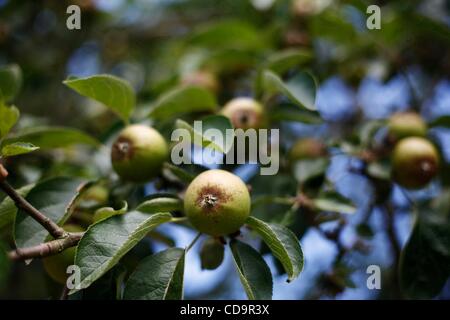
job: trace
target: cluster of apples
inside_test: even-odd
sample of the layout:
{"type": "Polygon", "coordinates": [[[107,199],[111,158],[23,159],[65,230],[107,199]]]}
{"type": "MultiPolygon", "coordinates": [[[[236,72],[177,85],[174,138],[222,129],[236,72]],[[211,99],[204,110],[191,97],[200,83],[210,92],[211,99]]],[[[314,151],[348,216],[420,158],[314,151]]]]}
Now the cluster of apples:
{"type": "MultiPolygon", "coordinates": [[[[214,236],[220,236],[230,234],[237,231],[244,223],[250,212],[250,198],[248,188],[238,176],[223,170],[207,170],[195,178],[187,188],[184,201],[185,214],[189,218],[192,225],[202,232],[214,236]]],[[[169,149],[167,143],[159,132],[153,128],[139,124],[126,127],[119,135],[112,147],[111,156],[113,168],[122,180],[140,183],[150,181],[160,173],[164,162],[168,159],[169,149]]],[[[247,129],[252,128],[259,129],[264,121],[263,107],[253,99],[241,97],[232,100],[221,109],[222,114],[229,117],[235,128],[247,129]]]]}
{"type": "Polygon", "coordinates": [[[427,125],[419,114],[412,112],[406,112],[393,115],[389,120],[388,124],[389,140],[395,144],[392,154],[392,177],[399,185],[408,189],[419,189],[427,186],[437,174],[439,170],[439,154],[435,146],[426,138],[427,132],[427,125]]]}
{"type": "MultiPolygon", "coordinates": [[[[217,238],[237,232],[245,222],[250,213],[250,198],[249,191],[245,183],[237,176],[225,170],[207,170],[196,177],[187,188],[184,199],[184,211],[193,226],[199,231],[215,238],[204,244],[202,252],[211,251],[217,251],[217,247],[223,246],[217,238]]],[[[136,183],[143,183],[153,180],[161,171],[164,163],[169,157],[169,147],[163,136],[155,129],[149,126],[140,124],[132,124],[123,129],[113,143],[111,150],[111,157],[112,167],[121,180],[136,183]]],[[[220,113],[229,118],[235,128],[247,129],[251,128],[258,129],[265,125],[264,111],[262,105],[253,99],[245,97],[239,97],[232,100],[221,109],[220,113]]],[[[44,259],[44,266],[48,274],[57,282],[64,283],[66,278],[66,268],[74,262],[75,248],[71,248],[57,255],[44,259]]],[[[211,90],[217,90],[217,81],[208,74],[200,73],[182,81],[186,84],[200,85],[211,90]]],[[[81,231],[79,226],[69,225],[64,227],[68,231],[81,231]]],[[[213,268],[210,261],[204,268],[213,268]]]]}

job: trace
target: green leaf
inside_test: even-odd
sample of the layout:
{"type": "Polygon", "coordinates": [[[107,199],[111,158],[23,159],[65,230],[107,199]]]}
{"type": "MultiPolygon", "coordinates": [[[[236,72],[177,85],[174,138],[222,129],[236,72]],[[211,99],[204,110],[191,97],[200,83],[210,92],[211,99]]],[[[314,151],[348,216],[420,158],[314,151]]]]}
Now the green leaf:
{"type": "Polygon", "coordinates": [[[295,203],[295,199],[291,197],[284,197],[276,195],[272,195],[268,194],[267,195],[263,195],[253,198],[252,203],[252,209],[254,209],[261,206],[266,206],[269,204],[275,204],[292,205],[295,203]]]}
{"type": "Polygon", "coordinates": [[[172,237],[162,233],[156,230],[152,230],[154,231],[149,232],[146,237],[152,240],[160,243],[168,247],[173,247],[176,245],[175,241],[172,237]]]}
{"type": "Polygon", "coordinates": [[[375,162],[371,162],[368,166],[367,171],[371,177],[377,178],[383,180],[389,180],[391,177],[391,166],[390,161],[379,161],[375,162]]]}
{"type": "Polygon", "coordinates": [[[88,135],[76,129],[63,127],[35,127],[21,132],[3,141],[2,146],[19,142],[25,141],[43,149],[62,148],[77,144],[84,144],[94,146],[99,146],[100,142],[88,135]]]}
{"type": "Polygon", "coordinates": [[[293,103],[300,107],[310,110],[316,110],[315,104],[316,92],[316,83],[313,77],[309,73],[303,72],[298,73],[287,81],[283,81],[278,75],[271,71],[267,70],[263,72],[263,88],[273,94],[280,94],[284,95],[293,103]]]}
{"type": "MultiPolygon", "coordinates": [[[[286,196],[292,196],[296,194],[299,185],[291,173],[286,173],[280,172],[274,176],[255,175],[247,182],[252,186],[252,190],[251,194],[253,199],[257,200],[260,196],[269,196],[273,197],[286,198],[286,196]]],[[[252,215],[263,220],[268,221],[273,220],[275,212],[282,214],[292,206],[293,202],[284,200],[272,202],[266,202],[266,200],[257,201],[255,205],[252,202],[252,215]],[[264,204],[259,206],[258,202],[264,204]]]]}
{"type": "MultiPolygon", "coordinates": [[[[47,180],[39,183],[32,189],[31,189],[25,199],[50,219],[59,225],[63,225],[73,211],[74,207],[73,205],[77,199],[85,184],[83,180],[73,178],[60,177],[47,180]]],[[[47,231],[42,226],[26,213],[22,210],[19,210],[16,215],[14,233],[15,242],[18,248],[34,246],[43,243],[49,235],[47,231]]]]}
{"type": "Polygon", "coordinates": [[[231,149],[234,139],[234,133],[232,125],[229,119],[226,117],[218,115],[214,115],[212,116],[208,116],[202,119],[202,127],[193,127],[183,120],[178,119],[176,122],[176,127],[180,129],[184,129],[188,131],[190,135],[190,141],[193,143],[205,148],[210,148],[225,154],[231,149]],[[221,137],[224,137],[225,141],[217,140],[215,139],[217,138],[210,129],[216,129],[221,137]]]}
{"type": "Polygon", "coordinates": [[[22,84],[22,73],[20,68],[17,64],[8,65],[0,68],[0,100],[4,100],[6,102],[11,101],[16,96],[19,91],[22,84]]]}
{"type": "Polygon", "coordinates": [[[136,211],[133,211],[123,215],[117,215],[101,221],[93,225],[88,229],[78,245],[75,260],[75,264],[80,267],[81,275],[81,281],[79,287],[70,292],[73,293],[88,287],[110,269],[149,232],[161,224],[170,221],[173,217],[168,213],[158,213],[150,215],[136,211]]]}
{"type": "Polygon", "coordinates": [[[167,212],[175,211],[183,209],[183,203],[180,199],[167,197],[160,197],[158,198],[150,199],[140,204],[135,210],[146,213],[167,212]]]}
{"type": "Polygon", "coordinates": [[[288,71],[292,69],[296,68],[312,59],[312,55],[311,51],[303,49],[287,49],[285,50],[276,52],[271,54],[267,59],[267,60],[258,71],[256,76],[255,83],[255,87],[256,95],[260,96],[262,92],[263,82],[263,78],[264,70],[269,70],[279,75],[283,75],[288,71]]]}
{"type": "Polygon", "coordinates": [[[312,58],[312,54],[309,50],[301,49],[287,49],[282,51],[276,52],[270,56],[269,56],[265,65],[266,69],[270,70],[277,74],[282,74],[291,69],[297,67],[306,62],[310,61],[312,58]]]}
{"type": "Polygon", "coordinates": [[[230,247],[233,254],[235,264],[242,284],[249,299],[252,300],[272,300],[272,295],[273,285],[272,276],[269,268],[259,252],[254,249],[250,246],[240,241],[235,240],[230,243],[230,247]]]}
{"type": "Polygon", "coordinates": [[[447,24],[445,21],[441,21],[428,16],[421,12],[416,12],[412,11],[407,17],[408,21],[411,22],[414,27],[414,31],[420,34],[431,34],[436,37],[441,41],[445,41],[446,43],[450,43],[450,32],[447,24]]]}
{"type": "MultiPolygon", "coordinates": [[[[11,198],[7,197],[0,203],[0,229],[7,225],[11,224],[13,223],[18,209],[17,208],[14,202],[11,198]]],[[[35,184],[31,184],[22,187],[18,189],[16,189],[16,192],[23,197],[26,197],[32,188],[34,188],[35,184]]]]}
{"type": "Polygon", "coordinates": [[[0,101],[0,139],[4,138],[10,131],[14,125],[15,125],[19,118],[20,114],[19,110],[14,106],[8,107],[5,105],[0,101]]]}
{"type": "Polygon", "coordinates": [[[130,276],[126,284],[124,292],[124,299],[129,300],[183,300],[183,285],[185,257],[185,250],[180,248],[171,248],[150,256],[141,261],[134,272],[130,276]]]}
{"type": "Polygon", "coordinates": [[[0,152],[1,156],[6,157],[8,157],[20,155],[32,152],[37,150],[40,148],[30,143],[21,142],[17,142],[15,143],[9,144],[3,147],[0,152]]]}
{"type": "Polygon", "coordinates": [[[333,191],[334,192],[326,192],[319,195],[319,197],[314,199],[313,203],[316,209],[329,212],[343,213],[348,214],[352,214],[356,212],[356,208],[355,207],[350,200],[344,197],[338,193],[333,191]]]}
{"type": "Polygon", "coordinates": [[[274,222],[287,227],[292,225],[296,222],[298,214],[299,209],[298,204],[293,204],[282,216],[280,220],[279,217],[277,217],[278,221],[276,220],[272,221],[274,222]]]}
{"type": "Polygon", "coordinates": [[[303,253],[299,241],[291,230],[281,225],[268,223],[251,216],[245,221],[250,227],[260,235],[273,254],[282,264],[288,276],[288,280],[289,282],[295,279],[302,271],[304,262],[303,257],[303,253]]]}
{"type": "Polygon", "coordinates": [[[325,174],[328,167],[328,160],[325,158],[320,158],[318,159],[314,159],[308,160],[310,159],[301,160],[297,161],[294,165],[294,175],[299,183],[303,183],[311,179],[325,174]]]}
{"type": "Polygon", "coordinates": [[[215,96],[208,90],[203,88],[192,86],[184,86],[172,90],[166,93],[156,101],[151,110],[149,116],[154,119],[161,120],[169,119],[184,113],[215,111],[217,106],[217,102],[215,96]]]}
{"type": "Polygon", "coordinates": [[[120,264],[116,265],[116,266],[106,273],[88,288],[80,291],[75,294],[68,296],[68,300],[104,300],[121,300],[124,282],[123,279],[127,272],[126,267],[120,264]]]}
{"type": "Polygon", "coordinates": [[[259,61],[257,56],[253,52],[249,51],[244,51],[239,49],[231,48],[226,49],[222,49],[213,51],[209,51],[207,56],[203,59],[201,66],[198,68],[204,68],[210,70],[215,70],[219,74],[236,71],[242,70],[244,68],[250,68],[254,66],[259,61]]]}
{"type": "Polygon", "coordinates": [[[199,27],[189,39],[189,44],[194,45],[208,47],[216,50],[225,48],[230,49],[252,50],[256,49],[260,49],[266,46],[267,41],[261,36],[261,32],[251,25],[245,22],[237,20],[226,20],[222,21],[206,24],[199,27]]]}
{"type": "Polygon", "coordinates": [[[344,10],[327,10],[319,15],[314,16],[310,23],[310,29],[311,35],[315,38],[325,38],[331,40],[340,45],[344,44],[355,45],[357,34],[355,29],[348,19],[344,18],[344,10]]]}
{"type": "Polygon", "coordinates": [[[127,212],[128,208],[128,204],[126,201],[122,201],[122,203],[120,209],[115,209],[111,207],[105,207],[97,209],[93,217],[93,222],[95,223],[108,218],[115,215],[125,214],[127,212]]]}
{"type": "Polygon", "coordinates": [[[172,164],[166,162],[165,164],[164,162],[164,169],[168,170],[172,174],[181,181],[185,183],[190,183],[195,177],[196,176],[187,171],[179,167],[172,164]]]}
{"type": "Polygon", "coordinates": [[[120,118],[127,123],[134,110],[136,102],[136,96],[133,88],[126,80],[110,75],[102,75],[96,75],[84,78],[67,79],[63,83],[85,97],[90,98],[102,103],[116,113],[120,118]]]}
{"type": "Polygon", "coordinates": [[[430,299],[436,296],[441,291],[450,275],[450,222],[443,219],[436,219],[436,213],[429,210],[422,209],[410,237],[401,254],[399,271],[402,291],[408,298],[415,299],[430,299]]]}
{"type": "Polygon", "coordinates": [[[429,127],[441,127],[450,128],[450,116],[446,115],[447,116],[442,116],[435,119],[429,123],[429,127]]]}
{"type": "Polygon", "coordinates": [[[386,120],[370,120],[372,121],[365,122],[356,132],[357,137],[355,137],[359,139],[361,145],[367,147],[369,147],[373,140],[376,134],[382,127],[386,125],[386,120]]]}
{"type": "Polygon", "coordinates": [[[231,148],[233,144],[234,138],[234,131],[230,119],[224,116],[220,115],[212,115],[201,119],[202,123],[203,131],[203,138],[208,141],[217,145],[223,153],[227,153],[231,148]],[[220,136],[225,138],[225,141],[215,141],[215,137],[209,129],[214,129],[220,131],[220,136]]]}
{"type": "Polygon", "coordinates": [[[315,124],[323,124],[323,119],[321,118],[319,113],[315,111],[299,110],[293,111],[281,110],[279,111],[275,111],[270,114],[271,119],[275,121],[300,122],[299,123],[316,125],[315,124]]]}

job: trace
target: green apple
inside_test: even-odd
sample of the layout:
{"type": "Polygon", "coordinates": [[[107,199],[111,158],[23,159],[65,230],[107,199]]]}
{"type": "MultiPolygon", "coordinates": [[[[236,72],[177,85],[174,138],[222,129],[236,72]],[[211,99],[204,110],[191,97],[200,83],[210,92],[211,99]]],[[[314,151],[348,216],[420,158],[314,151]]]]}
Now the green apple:
{"type": "Polygon", "coordinates": [[[392,116],[391,117],[388,122],[388,128],[389,136],[393,141],[397,141],[404,138],[413,136],[424,137],[427,132],[427,126],[426,124],[420,115],[414,112],[404,112],[402,113],[397,113],[392,116]]]}
{"type": "Polygon", "coordinates": [[[123,180],[140,183],[149,181],[160,173],[164,162],[168,157],[169,153],[167,143],[158,131],[150,127],[142,125],[130,125],[121,132],[112,147],[111,155],[112,165],[115,171],[120,177],[123,180]]]}
{"type": "Polygon", "coordinates": [[[210,91],[214,93],[218,92],[220,88],[219,82],[215,74],[209,71],[203,70],[199,70],[185,75],[181,78],[181,83],[184,85],[188,85],[201,87],[210,91]]]}
{"type": "Polygon", "coordinates": [[[392,178],[400,185],[409,189],[419,189],[426,186],[436,175],[439,169],[439,156],[438,152],[431,142],[423,138],[417,137],[408,137],[410,138],[405,138],[398,142],[394,149],[393,153],[392,178]]]}
{"type": "Polygon", "coordinates": [[[327,152],[326,146],[320,140],[313,138],[301,138],[295,142],[289,153],[289,158],[291,162],[308,159],[313,159],[325,156],[327,152]]]}
{"type": "Polygon", "coordinates": [[[194,227],[201,232],[207,234],[214,236],[223,236],[237,232],[249,216],[251,203],[248,189],[244,182],[237,176],[229,172],[222,170],[209,170],[200,174],[191,182],[186,191],[184,201],[184,210],[186,215],[194,227]]]}
{"type": "Polygon", "coordinates": [[[212,238],[207,238],[202,244],[200,251],[201,264],[201,268],[207,270],[213,270],[217,268],[222,264],[224,257],[224,246],[218,239],[212,238]]]}
{"type": "Polygon", "coordinates": [[[229,118],[234,128],[239,129],[247,130],[248,129],[259,129],[267,127],[267,121],[264,108],[260,103],[255,100],[251,98],[245,97],[238,97],[228,102],[221,110],[221,114],[229,118]]]}

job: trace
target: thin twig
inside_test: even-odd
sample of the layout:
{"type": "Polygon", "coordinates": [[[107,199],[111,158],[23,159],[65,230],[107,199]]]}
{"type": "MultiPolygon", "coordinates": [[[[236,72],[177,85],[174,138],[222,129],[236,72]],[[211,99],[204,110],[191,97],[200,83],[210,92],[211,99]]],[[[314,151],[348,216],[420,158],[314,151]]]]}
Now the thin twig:
{"type": "Polygon", "coordinates": [[[193,240],[186,249],[186,252],[188,252],[194,245],[200,237],[203,234],[199,232],[193,240]]]}
{"type": "Polygon", "coordinates": [[[387,203],[384,207],[384,211],[386,216],[386,231],[391,243],[391,245],[396,264],[400,256],[401,250],[401,246],[397,237],[395,229],[395,213],[391,205],[387,203]]]}
{"type": "MultiPolygon", "coordinates": [[[[56,239],[62,238],[66,236],[67,232],[62,228],[55,223],[32,205],[15,190],[6,180],[6,175],[2,175],[0,178],[0,187],[14,202],[17,208],[21,209],[25,212],[40,224],[56,239]]],[[[0,170],[4,169],[4,167],[0,165],[0,170]]]]}
{"type": "Polygon", "coordinates": [[[341,242],[340,237],[343,229],[346,223],[345,220],[341,220],[337,228],[331,231],[325,231],[318,226],[316,226],[316,228],[323,237],[329,240],[334,242],[338,251],[338,252],[334,260],[334,264],[336,264],[340,262],[340,261],[348,251],[348,248],[344,246],[341,242]]]}
{"type": "Polygon", "coordinates": [[[66,284],[63,287],[63,289],[60,296],[60,300],[67,300],[70,289],[69,290],[66,284]]]}
{"type": "Polygon", "coordinates": [[[24,248],[19,248],[8,253],[9,258],[14,261],[21,260],[26,260],[36,258],[41,258],[57,254],[68,248],[76,246],[82,237],[84,233],[83,232],[79,233],[68,233],[65,238],[58,239],[43,243],[32,247],[24,248]]]}
{"type": "Polygon", "coordinates": [[[389,203],[386,203],[383,209],[386,219],[386,232],[388,236],[391,247],[393,257],[394,261],[392,269],[393,270],[392,275],[392,283],[394,287],[393,295],[397,298],[401,298],[401,293],[399,285],[398,269],[400,260],[401,250],[401,245],[398,239],[395,228],[395,211],[389,203]]]}

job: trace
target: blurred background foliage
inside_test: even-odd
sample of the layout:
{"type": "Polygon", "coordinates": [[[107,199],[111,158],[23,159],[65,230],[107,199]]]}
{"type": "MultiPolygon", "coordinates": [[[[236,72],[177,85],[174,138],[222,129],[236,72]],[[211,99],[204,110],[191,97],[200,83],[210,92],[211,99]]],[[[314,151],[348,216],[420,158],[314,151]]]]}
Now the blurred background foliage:
{"type": "MultiPolygon", "coordinates": [[[[351,143],[362,136],[357,129],[360,123],[375,123],[395,112],[410,109],[418,111],[428,121],[450,114],[450,1],[409,0],[387,1],[341,0],[294,1],[282,0],[129,0],[27,1],[0,0],[0,65],[18,64],[23,71],[22,88],[15,102],[22,115],[16,131],[43,125],[62,125],[80,129],[98,137],[106,144],[122,125],[113,114],[101,105],[78,96],[61,83],[69,76],[86,76],[99,73],[113,74],[128,79],[138,93],[137,119],[149,111],[152,103],[195,71],[208,70],[218,77],[219,88],[215,89],[221,106],[233,97],[241,95],[262,97],[258,83],[261,69],[269,65],[276,70],[277,53],[288,54],[295,52],[290,73],[300,70],[311,71],[319,83],[316,104],[324,123],[316,124],[281,122],[282,149],[287,151],[298,137],[314,137],[343,148],[342,140],[351,143]],[[382,9],[382,30],[366,29],[366,7],[377,3],[382,9]],[[66,9],[71,4],[79,4],[82,14],[82,30],[68,30],[66,9]]],[[[374,206],[376,194],[373,183],[357,172],[362,162],[336,149],[327,165],[326,176],[339,192],[352,200],[359,209],[354,215],[336,218],[325,217],[319,228],[309,228],[305,212],[294,223],[296,234],[300,237],[306,259],[305,269],[297,282],[287,285],[284,276],[275,276],[274,299],[324,298],[354,299],[399,298],[398,288],[389,280],[396,263],[395,246],[403,246],[410,235],[413,221],[410,199],[450,201],[443,185],[450,184],[448,179],[417,192],[406,192],[397,186],[387,192],[396,213],[392,221],[386,221],[385,209],[374,206]],[[368,290],[366,268],[372,264],[381,265],[384,279],[382,290],[368,290]],[[393,233],[398,243],[391,244],[393,233]],[[333,238],[340,237],[337,246],[333,238]]],[[[68,175],[96,178],[110,171],[108,150],[92,153],[89,148],[77,146],[14,158],[8,165],[13,185],[21,186],[49,176],[68,175]]],[[[217,271],[201,271],[199,260],[193,254],[186,267],[186,298],[244,298],[237,276],[229,276],[233,265],[227,254],[224,263],[217,271]]],[[[19,264],[14,266],[7,286],[0,294],[4,298],[30,298],[57,297],[59,288],[46,277],[39,262],[30,267],[19,264]]],[[[297,183],[291,173],[284,171],[274,177],[257,176],[251,167],[236,171],[253,186],[252,195],[295,195],[297,183]]],[[[182,227],[163,226],[159,242],[149,244],[157,252],[171,241],[184,246],[195,233],[182,227]]],[[[430,133],[441,149],[446,163],[450,161],[450,129],[434,128],[430,133]]],[[[291,209],[285,203],[258,207],[257,216],[274,221],[291,209]]],[[[436,296],[450,299],[450,281],[436,296]]],[[[137,194],[138,199],[155,191],[155,186],[151,184],[137,194]]],[[[134,248],[134,255],[147,255],[146,243],[134,248]]],[[[266,257],[275,275],[278,269],[275,261],[266,257]]],[[[161,131],[169,124],[157,123],[161,131]]],[[[113,289],[104,291],[113,296],[113,289]]],[[[279,104],[290,104],[282,99],[279,104]]]]}

